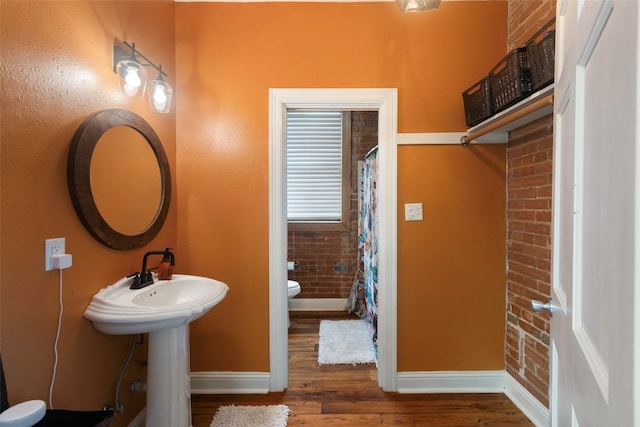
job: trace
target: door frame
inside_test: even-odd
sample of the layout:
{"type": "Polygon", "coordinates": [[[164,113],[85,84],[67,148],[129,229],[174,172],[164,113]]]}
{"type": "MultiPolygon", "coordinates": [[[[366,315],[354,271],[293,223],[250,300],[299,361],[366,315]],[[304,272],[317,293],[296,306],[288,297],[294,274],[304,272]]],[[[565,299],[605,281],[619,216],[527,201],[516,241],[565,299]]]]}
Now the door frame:
{"type": "Polygon", "coordinates": [[[288,306],[286,281],[287,270],[286,173],[286,137],[285,117],[287,108],[334,109],[357,111],[378,111],[379,171],[379,204],[378,317],[378,384],[384,391],[397,391],[397,141],[397,88],[379,88],[375,89],[269,89],[269,331],[270,375],[269,380],[270,392],[282,391],[288,386],[288,306]]]}

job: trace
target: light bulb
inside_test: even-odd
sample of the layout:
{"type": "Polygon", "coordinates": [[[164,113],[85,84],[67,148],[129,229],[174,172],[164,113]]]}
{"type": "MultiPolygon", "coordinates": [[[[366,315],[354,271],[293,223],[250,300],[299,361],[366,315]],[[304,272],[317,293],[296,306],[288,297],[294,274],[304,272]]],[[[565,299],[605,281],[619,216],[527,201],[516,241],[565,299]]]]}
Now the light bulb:
{"type": "Polygon", "coordinates": [[[167,98],[166,94],[163,88],[159,86],[156,86],[154,92],[153,96],[153,100],[155,105],[158,110],[164,110],[165,106],[166,106],[167,98]]]}
{"type": "Polygon", "coordinates": [[[141,86],[142,81],[136,69],[135,69],[131,67],[127,69],[127,73],[125,79],[127,85],[136,90],[141,86]]]}
{"type": "Polygon", "coordinates": [[[172,89],[170,85],[162,79],[162,75],[159,75],[157,79],[150,82],[150,87],[148,88],[148,95],[150,107],[154,111],[162,113],[169,113],[172,95],[172,89]]]}
{"type": "Polygon", "coordinates": [[[123,60],[117,64],[116,69],[120,82],[120,86],[123,93],[130,97],[133,97],[138,95],[143,96],[145,91],[145,87],[147,79],[146,71],[139,62],[132,60],[123,60]]]}
{"type": "Polygon", "coordinates": [[[407,2],[406,11],[418,11],[420,10],[420,6],[418,4],[415,0],[411,0],[407,2]]]}
{"type": "Polygon", "coordinates": [[[137,93],[139,88],[127,85],[126,83],[122,88],[124,93],[128,96],[131,97],[135,96],[137,93]]]}
{"type": "Polygon", "coordinates": [[[398,6],[402,12],[417,12],[427,10],[432,10],[437,9],[440,2],[440,0],[395,0],[398,6]]]}

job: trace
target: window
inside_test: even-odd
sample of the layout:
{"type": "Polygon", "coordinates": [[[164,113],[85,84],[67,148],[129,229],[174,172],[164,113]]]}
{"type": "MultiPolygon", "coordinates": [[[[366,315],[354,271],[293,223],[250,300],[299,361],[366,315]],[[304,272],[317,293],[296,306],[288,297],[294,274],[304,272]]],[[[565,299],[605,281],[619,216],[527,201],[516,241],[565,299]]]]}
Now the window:
{"type": "Polygon", "coordinates": [[[286,128],[287,166],[287,218],[290,223],[316,224],[348,226],[349,203],[350,143],[350,113],[342,111],[306,110],[288,110],[286,128]]]}

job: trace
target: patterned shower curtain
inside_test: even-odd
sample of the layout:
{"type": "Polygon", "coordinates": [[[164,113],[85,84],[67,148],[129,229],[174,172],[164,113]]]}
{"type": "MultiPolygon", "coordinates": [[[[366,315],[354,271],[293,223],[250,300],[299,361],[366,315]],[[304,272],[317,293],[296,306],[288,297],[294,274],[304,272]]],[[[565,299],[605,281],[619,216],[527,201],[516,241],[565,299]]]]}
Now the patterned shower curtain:
{"type": "Polygon", "coordinates": [[[374,345],[377,350],[377,309],[378,277],[378,171],[377,148],[365,158],[360,177],[358,208],[358,264],[347,307],[350,312],[354,312],[360,317],[368,321],[373,335],[374,345]]]}

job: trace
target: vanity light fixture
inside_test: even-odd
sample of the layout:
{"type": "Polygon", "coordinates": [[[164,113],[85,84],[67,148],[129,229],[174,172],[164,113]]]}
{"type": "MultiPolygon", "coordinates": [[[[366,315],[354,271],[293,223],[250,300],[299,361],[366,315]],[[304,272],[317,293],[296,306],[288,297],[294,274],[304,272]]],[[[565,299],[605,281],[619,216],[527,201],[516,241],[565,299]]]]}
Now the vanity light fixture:
{"type": "Polygon", "coordinates": [[[122,93],[130,97],[140,96],[144,96],[146,90],[148,94],[151,110],[162,113],[169,113],[171,104],[172,92],[172,88],[163,78],[168,75],[162,70],[162,65],[157,66],[136,49],[135,43],[130,44],[125,41],[122,44],[131,51],[129,52],[116,41],[114,45],[113,63],[114,71],[118,76],[120,86],[122,93]],[[145,66],[150,66],[154,68],[159,72],[158,77],[147,84],[147,74],[145,66]],[[144,61],[140,63],[140,58],[144,61]]]}
{"type": "Polygon", "coordinates": [[[144,94],[147,78],[147,74],[142,64],[137,60],[136,55],[135,43],[131,46],[132,52],[129,56],[121,47],[114,45],[114,69],[119,78],[119,82],[122,93],[130,97],[138,96],[143,96],[144,94]]]}
{"type": "Polygon", "coordinates": [[[397,5],[402,12],[415,12],[429,10],[434,10],[438,8],[440,0],[396,0],[397,5]]]}
{"type": "Polygon", "coordinates": [[[163,78],[163,73],[160,65],[158,78],[149,82],[148,97],[151,109],[154,111],[162,113],[169,113],[172,94],[172,88],[163,78]]]}

